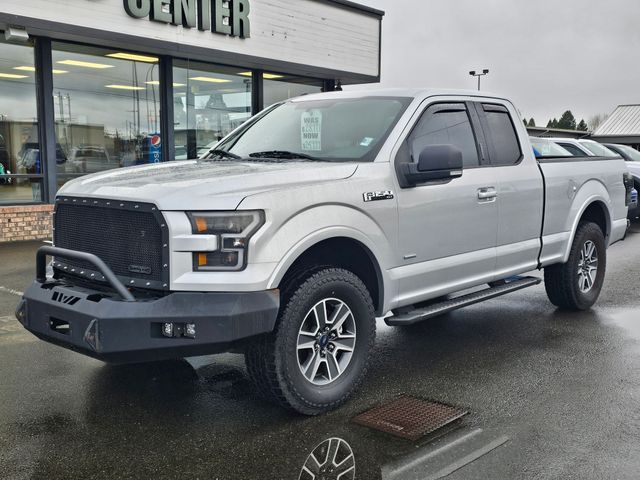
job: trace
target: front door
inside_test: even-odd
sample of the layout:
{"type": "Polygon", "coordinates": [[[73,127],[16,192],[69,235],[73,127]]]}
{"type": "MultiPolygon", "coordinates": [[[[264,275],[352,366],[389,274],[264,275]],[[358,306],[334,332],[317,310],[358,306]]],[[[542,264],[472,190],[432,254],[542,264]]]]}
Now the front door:
{"type": "Polygon", "coordinates": [[[496,196],[498,186],[494,170],[486,165],[471,120],[476,113],[470,112],[466,103],[436,102],[427,107],[407,138],[400,152],[407,156],[406,161],[417,161],[422,150],[427,145],[453,145],[463,152],[463,173],[461,177],[450,180],[429,182],[413,187],[398,190],[399,226],[400,227],[398,268],[392,272],[400,281],[399,305],[406,305],[493,280],[496,263],[496,250],[498,218],[496,196]]]}

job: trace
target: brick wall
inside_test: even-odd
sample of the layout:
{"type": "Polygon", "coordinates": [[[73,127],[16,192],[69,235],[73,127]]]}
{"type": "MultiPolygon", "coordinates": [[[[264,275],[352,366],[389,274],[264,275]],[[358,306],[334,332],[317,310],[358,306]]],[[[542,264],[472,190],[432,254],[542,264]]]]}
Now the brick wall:
{"type": "Polygon", "coordinates": [[[0,207],[0,243],[15,241],[50,239],[52,232],[52,217],[53,205],[31,205],[29,206],[22,206],[0,207]]]}

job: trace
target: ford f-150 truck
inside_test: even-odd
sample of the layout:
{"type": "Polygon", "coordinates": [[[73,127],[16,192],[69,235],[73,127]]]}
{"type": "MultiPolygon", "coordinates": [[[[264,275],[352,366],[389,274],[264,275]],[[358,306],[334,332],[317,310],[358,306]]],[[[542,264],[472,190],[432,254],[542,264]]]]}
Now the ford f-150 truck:
{"type": "Polygon", "coordinates": [[[384,317],[388,325],[403,326],[539,283],[541,278],[521,274],[542,269],[549,300],[559,308],[586,310],[597,300],[604,280],[607,246],[624,238],[631,185],[622,158],[536,158],[514,104],[505,98],[472,92],[424,90],[385,90],[315,94],[293,99],[268,108],[228,135],[201,159],[119,169],[85,176],[66,183],[55,200],[54,245],[42,247],[37,254],[37,276],[18,306],[16,316],[27,329],[44,340],[108,362],[134,362],[193,356],[223,351],[244,351],[249,374],[265,397],[304,414],[319,414],[344,403],[364,377],[375,338],[376,317],[384,317]]]}

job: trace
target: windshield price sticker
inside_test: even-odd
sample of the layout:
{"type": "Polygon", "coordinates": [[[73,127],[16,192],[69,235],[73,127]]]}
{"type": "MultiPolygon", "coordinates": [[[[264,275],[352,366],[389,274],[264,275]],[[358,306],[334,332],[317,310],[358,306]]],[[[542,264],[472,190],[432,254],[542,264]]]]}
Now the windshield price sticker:
{"type": "Polygon", "coordinates": [[[322,129],[322,113],[316,110],[312,110],[303,113],[301,116],[301,142],[302,150],[307,151],[321,151],[322,149],[321,135],[322,129]]]}

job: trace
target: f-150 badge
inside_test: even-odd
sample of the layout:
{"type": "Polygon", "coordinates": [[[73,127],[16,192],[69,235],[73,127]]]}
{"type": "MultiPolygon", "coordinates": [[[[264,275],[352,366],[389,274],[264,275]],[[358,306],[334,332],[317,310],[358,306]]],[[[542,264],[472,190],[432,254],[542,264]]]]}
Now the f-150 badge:
{"type": "Polygon", "coordinates": [[[394,193],[390,189],[386,191],[382,191],[370,192],[363,193],[364,202],[367,202],[383,200],[389,200],[394,198],[394,193]]]}

